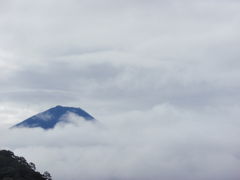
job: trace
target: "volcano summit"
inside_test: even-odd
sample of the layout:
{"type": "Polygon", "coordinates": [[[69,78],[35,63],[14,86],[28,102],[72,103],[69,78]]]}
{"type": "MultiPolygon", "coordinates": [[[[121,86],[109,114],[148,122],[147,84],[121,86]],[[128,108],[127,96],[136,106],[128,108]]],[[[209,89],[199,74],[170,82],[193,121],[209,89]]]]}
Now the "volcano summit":
{"type": "Polygon", "coordinates": [[[95,118],[80,108],[70,107],[66,107],[58,105],[58,106],[51,108],[45,111],[35,115],[11,127],[14,128],[22,127],[31,128],[35,128],[37,127],[45,129],[52,129],[59,123],[69,123],[68,119],[66,119],[67,115],[69,114],[73,114],[80,117],[84,120],[89,121],[95,121],[95,118]]]}

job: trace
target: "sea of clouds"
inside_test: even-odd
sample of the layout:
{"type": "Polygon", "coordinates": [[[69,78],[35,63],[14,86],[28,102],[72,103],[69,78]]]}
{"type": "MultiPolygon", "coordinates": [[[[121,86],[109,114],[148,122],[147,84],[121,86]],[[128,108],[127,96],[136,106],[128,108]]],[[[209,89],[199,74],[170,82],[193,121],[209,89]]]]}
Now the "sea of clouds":
{"type": "Polygon", "coordinates": [[[113,116],[105,117],[96,123],[87,122],[79,117],[77,125],[77,116],[69,116],[69,120],[73,119],[74,123],[58,125],[55,129],[46,131],[38,128],[34,129],[11,129],[1,128],[0,134],[1,138],[1,148],[11,149],[18,155],[24,156],[29,161],[36,163],[38,170],[42,172],[48,170],[52,175],[54,179],[61,180],[69,179],[74,180],[84,179],[89,180],[95,180],[99,179],[106,180],[118,179],[131,180],[161,179],[170,180],[227,180],[239,180],[240,150],[239,152],[240,143],[238,140],[240,133],[239,129],[240,125],[238,118],[240,112],[234,111],[236,116],[232,117],[225,114],[233,114],[231,109],[223,111],[219,108],[206,110],[201,112],[192,111],[176,108],[168,104],[164,104],[155,107],[147,111],[135,111],[123,113],[113,116]]]}
{"type": "Polygon", "coordinates": [[[65,1],[53,0],[43,1],[21,0],[0,0],[0,149],[9,149],[35,163],[39,171],[49,171],[55,180],[227,180],[240,180],[240,144],[238,139],[240,131],[240,65],[239,61],[240,33],[240,1],[236,0],[118,0],[71,0],[65,1]],[[97,119],[98,123],[86,123],[76,117],[68,117],[75,122],[67,125],[61,124],[53,130],[47,131],[39,129],[8,129],[14,124],[56,105],[81,107],[97,119]]]}

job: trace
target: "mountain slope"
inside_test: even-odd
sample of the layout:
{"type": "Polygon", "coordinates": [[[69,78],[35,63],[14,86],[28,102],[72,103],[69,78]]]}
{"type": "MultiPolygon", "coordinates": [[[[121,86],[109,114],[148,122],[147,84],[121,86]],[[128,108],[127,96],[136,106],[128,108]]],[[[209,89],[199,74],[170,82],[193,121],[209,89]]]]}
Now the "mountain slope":
{"type": "Polygon", "coordinates": [[[52,180],[51,175],[47,172],[46,172],[43,174],[40,173],[36,171],[36,168],[34,164],[33,163],[29,163],[22,157],[15,156],[13,152],[6,150],[0,150],[0,179],[3,180],[52,180]]]}
{"type": "Polygon", "coordinates": [[[71,113],[78,116],[83,118],[83,119],[88,121],[92,121],[96,120],[89,114],[80,108],[71,107],[57,106],[56,106],[38,114],[31,117],[13,126],[12,128],[21,127],[26,127],[30,128],[39,127],[45,129],[50,129],[54,128],[57,124],[61,122],[65,123],[69,123],[68,122],[65,117],[70,113],[71,113]]]}

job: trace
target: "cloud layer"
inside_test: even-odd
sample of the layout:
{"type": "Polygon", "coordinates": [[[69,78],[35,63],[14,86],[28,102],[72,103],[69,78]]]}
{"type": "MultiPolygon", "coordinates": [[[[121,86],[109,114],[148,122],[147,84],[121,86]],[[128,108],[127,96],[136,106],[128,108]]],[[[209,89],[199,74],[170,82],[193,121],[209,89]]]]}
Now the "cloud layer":
{"type": "Polygon", "coordinates": [[[36,163],[40,170],[49,170],[56,179],[84,179],[88,180],[103,179],[127,179],[202,180],[239,180],[239,122],[240,92],[239,53],[240,38],[239,33],[240,3],[235,0],[184,0],[180,1],[174,0],[165,1],[155,0],[148,1],[142,0],[121,1],[109,0],[80,0],[58,1],[54,0],[34,2],[30,0],[0,0],[0,136],[1,148],[8,148],[36,163]],[[58,104],[68,106],[80,106],[99,120],[100,124],[96,125],[82,124],[76,127],[72,125],[45,132],[38,129],[8,131],[8,127],[33,115],[58,104]]]}
{"type": "Polygon", "coordinates": [[[160,103],[168,103],[193,106],[199,106],[213,105],[217,103],[233,103],[235,99],[239,99],[238,91],[239,77],[238,49],[239,45],[239,25],[238,20],[240,15],[238,9],[240,5],[238,1],[174,1],[154,1],[148,2],[144,1],[105,1],[100,3],[96,1],[75,1],[61,2],[53,0],[46,2],[39,2],[33,3],[28,0],[22,2],[12,1],[1,1],[2,12],[1,10],[0,33],[2,38],[0,43],[1,91],[0,103],[16,103],[20,106],[27,103],[32,106],[41,101],[42,107],[36,107],[36,111],[56,104],[70,104],[99,109],[91,105],[104,106],[108,104],[117,109],[122,108],[122,103],[133,109],[150,108],[160,103]]]}
{"type": "MultiPolygon", "coordinates": [[[[49,170],[52,174],[54,179],[63,180],[67,178],[72,180],[83,179],[95,180],[100,179],[106,180],[115,179],[123,179],[127,180],[134,179],[152,179],[183,180],[187,179],[202,180],[235,180],[239,179],[240,152],[239,149],[240,144],[238,140],[239,134],[239,123],[237,118],[230,118],[225,115],[230,113],[234,110],[229,110],[222,112],[217,109],[200,112],[188,111],[165,104],[157,106],[148,111],[139,111],[124,113],[110,117],[106,117],[96,124],[83,121],[79,119],[80,124],[76,125],[76,117],[74,117],[75,124],[70,124],[66,126],[58,126],[55,130],[46,131],[39,129],[25,129],[3,130],[0,134],[2,138],[1,143],[2,146],[13,150],[19,155],[23,156],[37,164],[40,171],[49,170]]],[[[236,115],[239,115],[239,111],[235,111],[236,115]]]]}

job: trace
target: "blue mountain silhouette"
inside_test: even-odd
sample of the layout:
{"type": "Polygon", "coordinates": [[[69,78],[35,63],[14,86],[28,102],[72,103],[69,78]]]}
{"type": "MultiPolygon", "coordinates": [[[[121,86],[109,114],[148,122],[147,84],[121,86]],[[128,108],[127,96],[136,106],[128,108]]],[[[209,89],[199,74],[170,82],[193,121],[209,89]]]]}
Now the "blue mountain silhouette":
{"type": "Polygon", "coordinates": [[[66,107],[58,105],[58,106],[51,108],[45,111],[31,117],[13,126],[12,128],[21,127],[33,128],[38,127],[45,129],[51,129],[55,127],[58,123],[62,122],[66,122],[68,121],[64,120],[63,116],[68,114],[69,113],[73,113],[79,116],[88,121],[95,121],[94,117],[93,117],[89,114],[80,108],[70,107],[66,107]]]}

